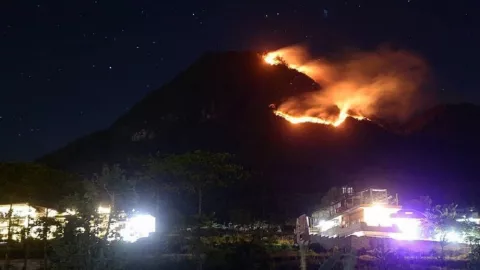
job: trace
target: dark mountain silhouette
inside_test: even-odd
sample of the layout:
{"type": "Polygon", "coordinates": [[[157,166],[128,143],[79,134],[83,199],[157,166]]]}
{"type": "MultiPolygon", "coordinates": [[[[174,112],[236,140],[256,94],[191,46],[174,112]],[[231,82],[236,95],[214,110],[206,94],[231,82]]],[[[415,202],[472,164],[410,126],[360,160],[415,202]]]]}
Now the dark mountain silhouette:
{"type": "MultiPolygon", "coordinates": [[[[226,52],[222,53],[207,53],[168,84],[151,93],[107,129],[79,139],[58,150],[37,160],[56,168],[83,173],[97,172],[103,163],[126,163],[134,158],[156,153],[169,153],[200,149],[231,152],[236,154],[241,162],[258,173],[248,189],[236,192],[236,196],[251,199],[251,204],[259,209],[258,204],[288,211],[296,199],[295,193],[309,193],[326,191],[330,186],[351,183],[386,186],[398,191],[403,199],[425,194],[444,200],[474,198],[478,178],[477,173],[480,131],[479,127],[480,107],[471,104],[445,105],[438,106],[417,115],[409,122],[393,131],[384,125],[380,126],[372,122],[349,119],[338,128],[315,124],[293,125],[273,114],[269,104],[277,104],[288,97],[306,91],[313,91],[317,86],[310,78],[286,67],[265,65],[258,54],[247,52],[226,52]],[[263,202],[264,196],[269,197],[269,203],[263,202]]],[[[312,198],[320,203],[320,197],[312,198]]]]}

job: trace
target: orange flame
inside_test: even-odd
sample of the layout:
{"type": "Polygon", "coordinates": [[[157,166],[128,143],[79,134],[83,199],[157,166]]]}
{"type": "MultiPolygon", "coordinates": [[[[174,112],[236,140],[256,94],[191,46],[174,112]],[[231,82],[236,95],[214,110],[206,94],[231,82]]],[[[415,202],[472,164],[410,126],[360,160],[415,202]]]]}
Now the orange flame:
{"type": "Polygon", "coordinates": [[[287,113],[277,110],[275,110],[274,113],[276,115],[283,118],[293,124],[305,123],[309,122],[310,123],[314,123],[327,125],[331,125],[335,127],[339,126],[349,117],[359,120],[370,120],[367,118],[362,116],[356,115],[350,115],[343,110],[340,112],[337,119],[331,120],[323,119],[318,117],[308,116],[296,116],[290,115],[287,113]]]}
{"type": "Polygon", "coordinates": [[[399,120],[404,120],[413,112],[417,105],[415,101],[420,99],[417,94],[426,74],[426,64],[419,58],[409,53],[402,51],[382,50],[375,52],[365,52],[352,54],[346,60],[334,62],[323,60],[311,60],[306,50],[298,45],[284,48],[265,54],[263,60],[270,65],[278,65],[283,64],[310,77],[322,86],[321,90],[300,96],[292,97],[278,107],[274,114],[294,124],[310,122],[334,126],[339,126],[349,117],[359,120],[367,120],[374,116],[399,120]],[[334,108],[337,113],[330,109],[334,108]]]}
{"type": "Polygon", "coordinates": [[[267,64],[272,65],[279,65],[284,64],[288,66],[289,68],[294,69],[302,73],[308,70],[308,65],[302,65],[302,63],[305,63],[308,58],[308,54],[302,47],[298,46],[293,46],[291,47],[283,48],[276,51],[270,52],[264,55],[264,60],[267,64]]]}

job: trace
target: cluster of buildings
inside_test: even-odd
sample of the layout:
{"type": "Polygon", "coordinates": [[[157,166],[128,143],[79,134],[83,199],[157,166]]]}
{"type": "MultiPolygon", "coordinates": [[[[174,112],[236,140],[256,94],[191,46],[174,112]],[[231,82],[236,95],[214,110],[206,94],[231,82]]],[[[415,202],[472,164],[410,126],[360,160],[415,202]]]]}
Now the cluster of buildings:
{"type": "MultiPolygon", "coordinates": [[[[0,205],[0,240],[5,240],[8,238],[9,226],[13,241],[21,241],[23,232],[28,229],[31,238],[41,238],[42,227],[38,221],[43,217],[52,217],[60,223],[68,222],[67,219],[68,216],[76,215],[75,210],[67,210],[62,213],[54,209],[41,206],[32,205],[28,203],[16,203],[0,205]],[[12,212],[11,219],[7,218],[11,208],[12,212]]],[[[121,213],[118,218],[113,221],[110,225],[111,230],[116,232],[123,241],[134,242],[140,238],[146,237],[155,232],[155,217],[148,215],[135,213],[128,215],[121,213]]],[[[111,213],[111,207],[99,206],[97,210],[100,221],[98,226],[102,229],[98,231],[105,231],[108,222],[108,218],[111,213]]],[[[57,229],[56,226],[51,226],[48,238],[52,238],[57,229]]],[[[110,237],[111,241],[116,237],[110,237]]]]}
{"type": "MultiPolygon", "coordinates": [[[[309,234],[325,237],[338,237],[359,236],[390,238],[402,240],[436,240],[434,239],[426,239],[422,234],[422,222],[425,218],[424,213],[414,210],[408,209],[404,209],[399,203],[397,194],[393,195],[388,193],[387,189],[379,189],[369,188],[355,193],[353,187],[342,187],[338,200],[333,201],[327,206],[319,210],[314,212],[308,220],[309,226],[309,234]]],[[[458,221],[466,220],[480,224],[480,220],[476,212],[467,211],[458,221]]],[[[453,242],[459,242],[463,241],[461,235],[453,231],[446,236],[453,242]]]]}

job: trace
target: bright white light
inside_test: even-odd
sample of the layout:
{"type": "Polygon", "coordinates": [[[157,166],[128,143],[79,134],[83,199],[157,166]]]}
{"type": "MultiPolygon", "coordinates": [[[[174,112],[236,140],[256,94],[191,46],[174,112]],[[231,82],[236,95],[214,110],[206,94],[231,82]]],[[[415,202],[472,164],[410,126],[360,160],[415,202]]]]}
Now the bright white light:
{"type": "Polygon", "coordinates": [[[110,207],[106,207],[100,206],[98,208],[98,213],[103,214],[109,214],[111,210],[110,207]]]}
{"type": "Polygon", "coordinates": [[[53,217],[57,215],[58,215],[58,211],[57,211],[53,209],[47,209],[46,212],[47,215],[48,213],[48,217],[53,217]]]}
{"type": "Polygon", "coordinates": [[[448,242],[452,242],[457,243],[455,242],[460,242],[462,241],[462,237],[456,232],[455,231],[451,231],[446,234],[446,238],[448,242]]]}
{"type": "Polygon", "coordinates": [[[66,209],[66,213],[69,215],[76,215],[76,210],[72,209],[66,209]]]}
{"type": "Polygon", "coordinates": [[[355,232],[350,235],[353,235],[359,237],[365,236],[365,234],[362,230],[362,232],[355,232]]]}
{"type": "Polygon", "coordinates": [[[395,208],[389,208],[379,204],[374,204],[373,206],[364,208],[364,222],[369,226],[375,226],[388,227],[392,226],[392,221],[390,216],[395,213],[399,210],[395,208]]]}
{"type": "Polygon", "coordinates": [[[137,241],[139,238],[148,237],[151,233],[155,232],[155,217],[148,215],[136,215],[126,221],[125,228],[121,230],[120,235],[124,241],[133,242],[137,241]]]}
{"type": "MultiPolygon", "coordinates": [[[[446,233],[445,238],[446,241],[449,242],[456,243],[461,242],[463,241],[463,237],[458,233],[452,230],[452,231],[446,233]]],[[[441,234],[437,234],[434,239],[437,241],[441,241],[441,234]]]]}
{"type": "Polygon", "coordinates": [[[324,232],[334,227],[335,226],[335,222],[334,220],[330,220],[326,221],[324,220],[322,220],[315,226],[319,228],[321,232],[324,232]]]}
{"type": "Polygon", "coordinates": [[[478,225],[480,225],[480,219],[478,218],[468,217],[470,218],[467,218],[457,219],[458,222],[467,222],[465,221],[476,223],[478,225]]]}
{"type": "Polygon", "coordinates": [[[421,228],[420,230],[421,222],[421,221],[417,219],[409,218],[396,218],[391,220],[396,224],[400,231],[400,232],[401,233],[396,236],[397,239],[408,240],[418,240],[420,237],[421,228]]]}
{"type": "MultiPolygon", "coordinates": [[[[20,204],[13,204],[11,205],[13,213],[12,212],[13,216],[20,217],[24,217],[28,216],[32,217],[36,213],[35,209],[27,204],[23,203],[20,204]]],[[[7,215],[10,210],[10,204],[6,204],[8,205],[0,205],[0,212],[7,215]]]]}
{"type": "Polygon", "coordinates": [[[317,224],[318,225],[314,225],[316,226],[314,227],[321,228],[322,224],[324,224],[325,220],[319,220],[317,224]]]}

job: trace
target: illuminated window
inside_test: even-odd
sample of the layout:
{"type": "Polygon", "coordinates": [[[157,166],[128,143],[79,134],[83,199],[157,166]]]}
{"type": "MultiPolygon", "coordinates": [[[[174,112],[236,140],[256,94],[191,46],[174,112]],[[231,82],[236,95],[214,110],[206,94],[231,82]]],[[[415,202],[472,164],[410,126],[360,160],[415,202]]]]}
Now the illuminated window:
{"type": "Polygon", "coordinates": [[[353,194],[353,188],[351,187],[342,187],[342,194],[353,194]]]}

